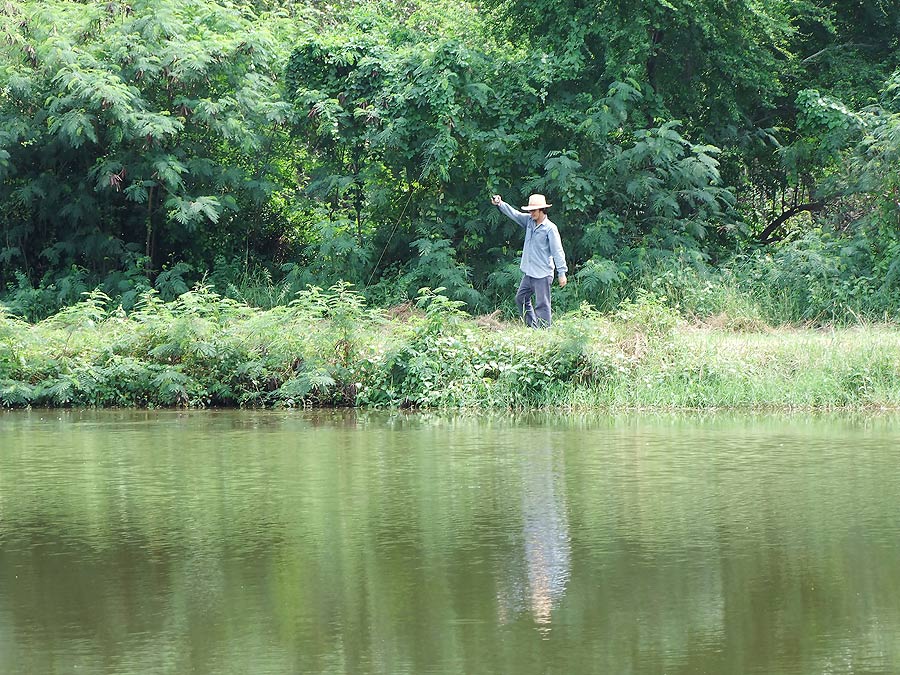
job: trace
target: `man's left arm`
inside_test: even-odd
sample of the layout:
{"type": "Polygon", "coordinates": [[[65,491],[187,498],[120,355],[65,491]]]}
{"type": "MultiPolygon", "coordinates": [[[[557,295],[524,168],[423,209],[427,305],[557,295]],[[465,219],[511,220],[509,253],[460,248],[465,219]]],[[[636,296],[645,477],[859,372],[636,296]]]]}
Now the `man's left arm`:
{"type": "Polygon", "coordinates": [[[559,286],[564,287],[567,282],[567,267],[565,255],[558,230],[554,225],[549,234],[549,242],[552,257],[557,270],[559,286]]]}

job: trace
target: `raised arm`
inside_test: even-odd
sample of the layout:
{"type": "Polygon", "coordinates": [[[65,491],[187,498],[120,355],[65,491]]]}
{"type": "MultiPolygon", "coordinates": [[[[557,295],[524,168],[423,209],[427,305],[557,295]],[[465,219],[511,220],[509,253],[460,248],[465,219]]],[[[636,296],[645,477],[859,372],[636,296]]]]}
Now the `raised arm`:
{"type": "Polygon", "coordinates": [[[493,205],[497,206],[501,213],[502,213],[517,223],[524,228],[527,224],[530,218],[530,215],[516,209],[505,203],[499,195],[493,195],[491,202],[493,205]]]}

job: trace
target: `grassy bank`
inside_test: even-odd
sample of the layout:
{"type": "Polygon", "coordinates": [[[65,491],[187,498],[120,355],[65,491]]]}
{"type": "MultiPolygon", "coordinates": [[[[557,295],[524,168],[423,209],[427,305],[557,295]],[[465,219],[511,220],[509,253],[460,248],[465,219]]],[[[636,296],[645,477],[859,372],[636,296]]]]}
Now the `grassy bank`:
{"type": "Polygon", "coordinates": [[[624,305],[613,315],[601,315],[586,306],[558,317],[551,331],[532,331],[488,317],[471,318],[444,296],[425,290],[416,304],[387,312],[368,309],[360,296],[344,285],[325,290],[310,289],[299,294],[291,304],[266,310],[252,308],[200,288],[166,304],[150,292],[129,314],[111,306],[101,293],[34,325],[0,314],[0,403],[4,406],[271,406],[330,405],[411,407],[524,408],[530,407],[675,408],[859,408],[900,406],[900,329],[889,324],[837,329],[758,329],[746,332],[687,321],[652,295],[624,305]]]}

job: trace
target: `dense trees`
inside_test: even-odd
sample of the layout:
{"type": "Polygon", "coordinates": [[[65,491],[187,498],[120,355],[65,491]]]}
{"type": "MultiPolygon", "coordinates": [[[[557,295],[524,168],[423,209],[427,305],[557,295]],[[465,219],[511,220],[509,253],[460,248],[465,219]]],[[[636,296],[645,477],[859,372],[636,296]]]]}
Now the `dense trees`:
{"type": "Polygon", "coordinates": [[[404,280],[421,285],[429,278],[470,302],[483,301],[477,289],[507,291],[515,276],[496,264],[498,258],[514,264],[520,234],[485,207],[484,196],[495,191],[524,195],[533,189],[558,196],[560,216],[588,289],[619,278],[603,263],[624,245],[637,256],[694,244],[705,238],[708,229],[726,224],[733,197],[720,181],[716,148],[689,142],[675,121],[656,124],[639,82],[612,80],[589,91],[564,81],[581,78],[575,70],[566,70],[566,57],[502,44],[490,50],[455,35],[435,34],[407,23],[402,29],[404,49],[392,48],[399,40],[389,18],[376,17],[381,23],[357,34],[322,35],[296,51],[287,70],[290,93],[297,105],[308,111],[303,128],[309,146],[316,148],[310,194],[320,194],[361,233],[360,221],[372,221],[374,212],[403,227],[399,248],[376,238],[377,246],[389,248],[389,263],[409,261],[404,280]]]}
{"type": "Polygon", "coordinates": [[[247,239],[273,237],[272,198],[277,189],[279,150],[292,111],[277,87],[289,36],[234,5],[199,0],[136,2],[74,2],[8,3],[3,14],[2,183],[0,190],[4,236],[0,253],[6,269],[18,270],[28,282],[66,281],[61,294],[103,277],[112,292],[129,292],[157,275],[164,264],[203,269],[212,254],[238,249],[247,239]]]}
{"type": "Polygon", "coordinates": [[[3,36],[0,77],[0,279],[13,310],[37,317],[99,283],[127,304],[150,285],[171,296],[205,275],[228,294],[274,289],[258,302],[278,302],[308,284],[354,283],[378,303],[403,300],[422,286],[441,286],[476,310],[498,306],[515,282],[520,234],[487,206],[487,196],[498,191],[513,201],[537,190],[552,195],[577,280],[559,299],[611,307],[640,285],[684,298],[687,285],[728,282],[753,295],[775,319],[834,318],[844,313],[894,314],[900,305],[898,219],[898,45],[900,9],[885,0],[784,2],[691,0],[518,0],[303,3],[261,0],[251,5],[209,0],[119,2],[8,2],[0,17],[3,36]]]}

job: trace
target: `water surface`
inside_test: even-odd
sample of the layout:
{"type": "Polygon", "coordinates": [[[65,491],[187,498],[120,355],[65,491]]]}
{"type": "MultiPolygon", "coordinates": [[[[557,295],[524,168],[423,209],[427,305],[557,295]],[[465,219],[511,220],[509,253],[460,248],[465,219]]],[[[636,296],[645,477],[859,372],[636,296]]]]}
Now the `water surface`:
{"type": "Polygon", "coordinates": [[[784,416],[464,416],[336,412],[33,411],[0,413],[0,673],[197,673],[201,674],[366,673],[900,673],[900,420],[894,417],[784,416]]]}

